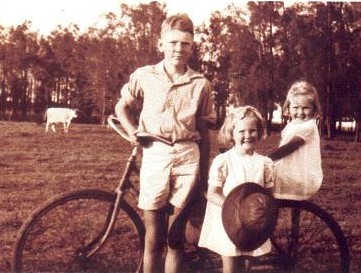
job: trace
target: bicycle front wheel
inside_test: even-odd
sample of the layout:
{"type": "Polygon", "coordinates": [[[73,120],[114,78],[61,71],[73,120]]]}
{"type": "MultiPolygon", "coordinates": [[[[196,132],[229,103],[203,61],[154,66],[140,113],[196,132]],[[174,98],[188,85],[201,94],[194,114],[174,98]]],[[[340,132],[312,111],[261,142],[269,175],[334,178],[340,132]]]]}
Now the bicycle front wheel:
{"type": "Polygon", "coordinates": [[[308,273],[345,273],[349,272],[349,255],[347,241],[340,227],[334,219],[325,211],[313,203],[306,201],[277,200],[279,207],[279,216],[276,228],[273,235],[272,240],[277,253],[283,257],[282,263],[283,267],[283,272],[308,273]]]}
{"type": "Polygon", "coordinates": [[[13,258],[13,272],[128,272],[136,272],[140,270],[144,246],[144,226],[139,216],[131,206],[123,200],[120,205],[120,209],[113,229],[108,239],[96,253],[90,257],[85,257],[84,253],[99,241],[110,218],[110,212],[114,206],[116,195],[99,190],[81,190],[59,196],[50,201],[30,215],[20,230],[15,246],[13,258]]]}

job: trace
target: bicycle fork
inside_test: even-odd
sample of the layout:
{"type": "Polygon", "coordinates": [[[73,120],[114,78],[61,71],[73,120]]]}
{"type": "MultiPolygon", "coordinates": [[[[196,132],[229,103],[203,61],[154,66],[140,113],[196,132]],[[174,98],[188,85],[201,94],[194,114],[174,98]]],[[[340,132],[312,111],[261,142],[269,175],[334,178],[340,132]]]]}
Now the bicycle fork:
{"type": "Polygon", "coordinates": [[[115,201],[113,205],[109,207],[107,218],[104,226],[100,234],[85,247],[76,254],[82,260],[87,260],[99,250],[104,244],[108,238],[113,228],[118,214],[120,209],[120,204],[125,194],[125,190],[130,187],[129,184],[129,178],[134,166],[136,160],[136,156],[138,147],[134,146],[132,153],[127,162],[125,170],[123,176],[120,181],[119,185],[115,191],[116,195],[115,201]]]}

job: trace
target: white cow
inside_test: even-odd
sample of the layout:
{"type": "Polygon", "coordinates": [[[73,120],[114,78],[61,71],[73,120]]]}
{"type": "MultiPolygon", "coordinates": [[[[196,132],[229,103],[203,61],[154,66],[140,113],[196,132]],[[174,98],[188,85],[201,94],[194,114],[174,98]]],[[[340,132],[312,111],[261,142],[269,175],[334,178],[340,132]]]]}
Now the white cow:
{"type": "Polygon", "coordinates": [[[49,125],[51,125],[52,131],[56,133],[55,127],[55,123],[63,123],[64,128],[64,132],[67,133],[72,119],[77,117],[76,110],[71,109],[67,108],[48,108],[46,111],[45,115],[46,119],[46,132],[48,131],[49,125]]]}

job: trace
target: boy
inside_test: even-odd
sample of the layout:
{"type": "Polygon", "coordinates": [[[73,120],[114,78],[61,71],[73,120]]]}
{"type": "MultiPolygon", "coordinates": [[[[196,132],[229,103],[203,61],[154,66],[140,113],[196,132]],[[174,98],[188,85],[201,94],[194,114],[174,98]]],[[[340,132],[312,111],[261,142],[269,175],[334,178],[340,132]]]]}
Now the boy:
{"type": "MultiPolygon", "coordinates": [[[[200,154],[209,155],[209,136],[205,123],[214,121],[215,116],[212,109],[211,93],[212,89],[209,81],[203,75],[196,72],[186,65],[192,53],[194,30],[192,21],[184,14],[178,14],[168,18],[162,23],[161,36],[158,44],[160,51],[164,53],[164,58],[160,63],[139,68],[131,75],[128,83],[123,86],[120,99],[115,108],[116,113],[122,125],[132,139],[133,144],[138,144],[137,132],[145,131],[169,140],[174,143],[174,147],[155,141],[144,147],[140,175],[140,196],[138,205],[144,212],[144,222],[146,227],[144,261],[144,273],[151,273],[163,272],[161,264],[163,247],[167,239],[167,230],[190,198],[199,181],[200,154]],[[138,124],[134,122],[130,115],[130,111],[138,103],[143,103],[138,124]],[[170,205],[174,213],[168,215],[170,205]]],[[[181,272],[181,264],[182,250],[168,247],[165,265],[165,273],[181,272]]],[[[208,172],[208,158],[204,158],[202,169],[208,172]]]]}

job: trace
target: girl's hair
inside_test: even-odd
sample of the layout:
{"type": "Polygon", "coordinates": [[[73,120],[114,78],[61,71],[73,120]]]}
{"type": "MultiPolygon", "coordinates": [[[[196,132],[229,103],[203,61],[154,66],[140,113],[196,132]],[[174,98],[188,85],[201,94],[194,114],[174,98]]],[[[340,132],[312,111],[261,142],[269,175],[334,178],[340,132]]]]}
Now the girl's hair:
{"type": "Polygon", "coordinates": [[[181,31],[190,33],[193,37],[194,35],[194,27],[193,23],[186,13],[180,13],[171,16],[165,19],[162,24],[161,29],[161,35],[168,31],[176,29],[181,31]]]}
{"type": "Polygon", "coordinates": [[[289,90],[287,95],[286,100],[283,106],[283,113],[285,116],[289,116],[289,112],[290,100],[298,96],[303,96],[307,98],[312,105],[315,118],[321,117],[322,113],[319,97],[317,91],[315,87],[309,83],[303,80],[301,80],[294,83],[293,83],[289,90]]]}
{"type": "Polygon", "coordinates": [[[235,127],[236,122],[243,119],[255,119],[257,123],[257,127],[258,135],[259,139],[265,138],[267,134],[266,131],[266,127],[265,122],[262,116],[259,111],[255,108],[251,106],[244,106],[242,107],[237,107],[232,110],[227,116],[219,132],[218,136],[218,140],[220,144],[226,146],[224,147],[229,147],[234,145],[233,135],[233,131],[235,127]]]}

